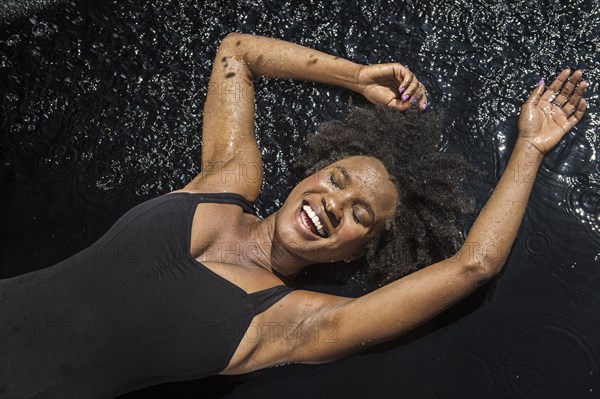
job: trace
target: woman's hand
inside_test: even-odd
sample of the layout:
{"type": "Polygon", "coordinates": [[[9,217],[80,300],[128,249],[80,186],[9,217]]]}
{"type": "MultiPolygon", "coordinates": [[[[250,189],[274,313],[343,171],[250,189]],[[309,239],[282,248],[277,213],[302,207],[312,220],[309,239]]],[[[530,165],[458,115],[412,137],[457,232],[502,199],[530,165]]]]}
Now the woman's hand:
{"type": "Polygon", "coordinates": [[[371,102],[375,104],[380,104],[394,107],[403,111],[407,109],[412,105],[414,106],[418,105],[420,109],[425,110],[427,102],[424,85],[418,81],[414,74],[409,69],[398,63],[391,63],[387,64],[379,64],[362,66],[358,74],[358,91],[371,102]]]}
{"type": "Polygon", "coordinates": [[[519,131],[519,140],[525,141],[531,144],[544,155],[548,153],[562,138],[566,133],[582,119],[586,108],[586,103],[583,97],[585,89],[588,85],[586,81],[581,81],[582,72],[577,70],[569,78],[570,70],[565,68],[546,90],[543,80],[535,88],[522,108],[518,123],[519,131]]]}

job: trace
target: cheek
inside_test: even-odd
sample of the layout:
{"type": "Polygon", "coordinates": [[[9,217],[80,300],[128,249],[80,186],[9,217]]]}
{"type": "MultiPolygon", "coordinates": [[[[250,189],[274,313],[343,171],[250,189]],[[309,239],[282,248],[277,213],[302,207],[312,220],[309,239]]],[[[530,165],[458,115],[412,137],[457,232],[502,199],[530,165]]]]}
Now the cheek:
{"type": "Polygon", "coordinates": [[[299,238],[294,228],[295,218],[295,214],[293,208],[285,209],[282,207],[279,211],[278,217],[275,221],[275,234],[277,239],[281,242],[288,244],[296,244],[296,242],[299,238]]]}
{"type": "Polygon", "coordinates": [[[340,250],[348,251],[352,252],[362,248],[368,242],[368,238],[362,233],[357,229],[342,229],[338,234],[338,241],[340,250]]]}
{"type": "Polygon", "coordinates": [[[350,229],[341,229],[338,233],[338,238],[340,242],[354,242],[360,239],[360,235],[354,230],[350,229]]]}

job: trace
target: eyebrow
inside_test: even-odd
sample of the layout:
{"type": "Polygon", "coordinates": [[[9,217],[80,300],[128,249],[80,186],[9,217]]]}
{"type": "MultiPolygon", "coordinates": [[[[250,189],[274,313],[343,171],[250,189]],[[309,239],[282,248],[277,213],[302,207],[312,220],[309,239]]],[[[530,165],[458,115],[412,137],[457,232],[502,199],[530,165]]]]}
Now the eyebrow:
{"type": "MultiPolygon", "coordinates": [[[[373,219],[373,223],[376,220],[375,213],[369,203],[363,200],[359,200],[358,203],[364,206],[373,219]]],[[[345,168],[341,166],[337,166],[337,167],[344,177],[348,184],[352,182],[352,179],[346,168],[345,168]]]]}

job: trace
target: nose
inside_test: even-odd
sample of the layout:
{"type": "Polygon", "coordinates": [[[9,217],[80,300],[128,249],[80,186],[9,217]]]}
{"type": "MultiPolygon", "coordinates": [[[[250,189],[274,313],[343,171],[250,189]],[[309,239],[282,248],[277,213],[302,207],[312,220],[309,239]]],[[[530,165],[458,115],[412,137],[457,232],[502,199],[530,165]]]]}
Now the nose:
{"type": "Polygon", "coordinates": [[[339,206],[340,202],[330,195],[322,197],[322,203],[326,214],[330,221],[333,228],[335,229],[340,224],[342,212],[339,206]]]}

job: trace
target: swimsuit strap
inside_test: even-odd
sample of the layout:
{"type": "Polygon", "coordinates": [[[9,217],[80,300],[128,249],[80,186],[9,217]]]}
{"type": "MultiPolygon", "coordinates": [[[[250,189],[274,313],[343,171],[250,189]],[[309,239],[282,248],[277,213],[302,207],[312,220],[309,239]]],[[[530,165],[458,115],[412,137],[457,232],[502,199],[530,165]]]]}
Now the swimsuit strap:
{"type": "MultiPolygon", "coordinates": [[[[254,316],[258,315],[266,310],[286,295],[294,290],[294,289],[284,285],[278,285],[273,287],[252,293],[248,294],[248,295],[251,300],[254,312],[254,316]]],[[[247,213],[255,214],[255,210],[251,203],[244,197],[236,193],[193,193],[193,195],[199,197],[199,202],[234,204],[240,206],[247,213]]]]}
{"type": "Polygon", "coordinates": [[[252,204],[244,197],[239,194],[235,193],[190,193],[195,196],[199,197],[201,202],[211,203],[232,204],[237,205],[241,207],[245,213],[256,214],[256,212],[252,204]]]}
{"type": "Polygon", "coordinates": [[[293,291],[293,289],[287,286],[283,285],[278,285],[265,290],[260,291],[249,294],[251,300],[253,305],[254,311],[254,316],[259,314],[266,310],[282,298],[289,293],[293,291]]]}

